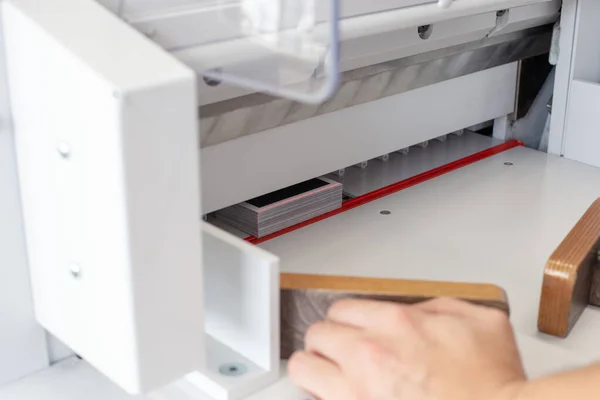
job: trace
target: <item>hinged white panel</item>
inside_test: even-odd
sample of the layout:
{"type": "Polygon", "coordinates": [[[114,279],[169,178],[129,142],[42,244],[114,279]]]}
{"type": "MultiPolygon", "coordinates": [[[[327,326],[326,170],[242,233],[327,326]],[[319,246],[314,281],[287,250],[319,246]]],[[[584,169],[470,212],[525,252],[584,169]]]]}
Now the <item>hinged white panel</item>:
{"type": "Polygon", "coordinates": [[[11,0],[2,2],[12,111],[13,111],[20,182],[37,320],[49,331],[131,394],[169,383],[199,367],[203,356],[203,309],[198,176],[197,112],[195,73],[92,0],[11,0]]]}

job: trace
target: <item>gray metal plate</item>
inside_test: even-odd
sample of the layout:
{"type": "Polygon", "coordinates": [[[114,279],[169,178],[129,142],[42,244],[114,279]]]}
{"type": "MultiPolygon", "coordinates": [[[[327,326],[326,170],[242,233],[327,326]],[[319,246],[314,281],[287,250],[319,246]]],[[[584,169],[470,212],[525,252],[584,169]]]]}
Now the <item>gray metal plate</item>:
{"type": "Polygon", "coordinates": [[[370,160],[367,168],[352,167],[346,168],[344,176],[339,178],[336,173],[328,176],[343,183],[343,192],[350,197],[356,197],[415,176],[474,154],[488,149],[504,142],[465,130],[464,136],[448,135],[446,141],[431,140],[426,148],[415,146],[411,147],[408,154],[392,153],[387,161],[382,161],[378,159],[370,160]]]}

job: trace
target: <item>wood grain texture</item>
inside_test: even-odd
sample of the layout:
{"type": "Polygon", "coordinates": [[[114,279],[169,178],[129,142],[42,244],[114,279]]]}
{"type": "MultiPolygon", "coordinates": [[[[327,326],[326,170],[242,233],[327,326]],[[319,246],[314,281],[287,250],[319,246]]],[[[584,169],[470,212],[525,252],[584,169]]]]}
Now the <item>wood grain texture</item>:
{"type": "Polygon", "coordinates": [[[545,267],[538,319],[538,328],[541,332],[560,337],[566,337],[573,327],[590,301],[592,280],[597,265],[600,242],[600,199],[598,199],[590,207],[552,254],[545,267]]]}
{"type": "Polygon", "coordinates": [[[288,359],[294,351],[304,348],[304,336],[309,326],[318,321],[324,320],[328,309],[336,301],[346,298],[362,298],[410,304],[438,297],[452,297],[491,307],[498,308],[509,314],[508,300],[504,290],[494,285],[483,284],[385,279],[295,274],[280,274],[281,300],[281,358],[288,359]]]}

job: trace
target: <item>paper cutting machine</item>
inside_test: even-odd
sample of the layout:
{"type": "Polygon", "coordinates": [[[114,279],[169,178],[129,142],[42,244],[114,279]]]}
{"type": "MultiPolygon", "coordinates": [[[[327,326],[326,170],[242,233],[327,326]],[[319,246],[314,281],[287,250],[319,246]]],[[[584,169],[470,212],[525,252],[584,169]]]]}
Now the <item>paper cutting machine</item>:
{"type": "MultiPolygon", "coordinates": [[[[185,0],[0,0],[0,302],[0,397],[14,400],[95,399],[230,400],[307,399],[287,380],[280,356],[280,273],[409,281],[417,281],[491,285],[486,293],[506,305],[496,286],[506,290],[513,322],[528,373],[535,376],[600,359],[596,344],[600,321],[597,310],[587,309],[567,340],[551,340],[537,333],[536,321],[544,263],[594,199],[600,197],[598,142],[593,126],[600,74],[595,39],[600,8],[595,0],[379,0],[375,1],[185,0]],[[326,183],[309,187],[327,207],[284,225],[274,224],[253,238],[217,216],[223,210],[261,198],[253,207],[283,206],[264,213],[265,221],[290,210],[278,202],[306,195],[296,185],[316,179],[326,183]]],[[[314,204],[307,200],[296,209],[309,210],[314,204]]]]}

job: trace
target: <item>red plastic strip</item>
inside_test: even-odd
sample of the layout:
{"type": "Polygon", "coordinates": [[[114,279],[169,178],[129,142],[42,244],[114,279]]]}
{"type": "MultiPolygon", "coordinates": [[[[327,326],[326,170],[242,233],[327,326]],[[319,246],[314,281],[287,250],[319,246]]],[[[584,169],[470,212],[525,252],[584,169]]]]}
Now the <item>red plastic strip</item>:
{"type": "Polygon", "coordinates": [[[305,221],[260,238],[252,236],[245,239],[247,241],[254,244],[259,244],[288,233],[363,205],[429,180],[503,152],[523,145],[523,143],[516,140],[512,140],[505,143],[498,145],[486,150],[479,152],[407,179],[390,185],[358,197],[345,201],[340,208],[305,221]]]}

